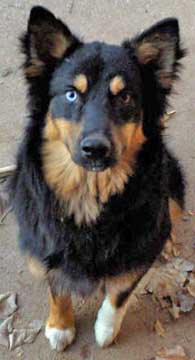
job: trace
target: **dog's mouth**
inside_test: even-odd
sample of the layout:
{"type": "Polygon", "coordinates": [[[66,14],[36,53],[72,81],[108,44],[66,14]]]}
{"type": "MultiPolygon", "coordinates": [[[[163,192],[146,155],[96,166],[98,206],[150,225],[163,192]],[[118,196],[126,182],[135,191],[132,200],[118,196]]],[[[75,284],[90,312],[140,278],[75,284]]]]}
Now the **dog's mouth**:
{"type": "Polygon", "coordinates": [[[109,167],[110,167],[110,166],[109,162],[105,162],[107,163],[100,161],[102,160],[95,160],[90,162],[84,163],[82,165],[86,170],[94,172],[101,172],[105,170],[109,167]]]}
{"type": "Polygon", "coordinates": [[[84,168],[85,170],[93,172],[102,172],[111,167],[115,164],[116,160],[114,158],[108,157],[110,158],[98,159],[93,159],[87,160],[82,158],[74,157],[73,156],[73,161],[78,165],[84,168]]]}

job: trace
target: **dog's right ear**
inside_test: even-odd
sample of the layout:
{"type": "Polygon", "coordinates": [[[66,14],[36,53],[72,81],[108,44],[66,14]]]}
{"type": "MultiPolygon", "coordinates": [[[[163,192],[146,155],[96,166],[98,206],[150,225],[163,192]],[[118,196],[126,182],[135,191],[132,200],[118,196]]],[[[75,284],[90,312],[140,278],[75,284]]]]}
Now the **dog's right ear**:
{"type": "Polygon", "coordinates": [[[46,67],[50,66],[54,66],[58,61],[71,54],[81,43],[70,31],[66,25],[60,20],[55,17],[51,12],[44,8],[39,6],[37,6],[32,8],[29,19],[27,32],[25,34],[22,39],[22,49],[26,56],[25,69],[25,73],[27,77],[37,77],[41,75],[46,67]]]}

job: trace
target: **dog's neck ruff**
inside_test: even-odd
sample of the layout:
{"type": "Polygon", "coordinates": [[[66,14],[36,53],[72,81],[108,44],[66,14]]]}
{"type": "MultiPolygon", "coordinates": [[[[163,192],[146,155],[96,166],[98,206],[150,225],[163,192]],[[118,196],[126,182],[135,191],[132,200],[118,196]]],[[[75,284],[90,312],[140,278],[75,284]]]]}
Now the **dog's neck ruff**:
{"type": "Polygon", "coordinates": [[[45,129],[42,147],[42,159],[43,173],[45,180],[49,187],[54,193],[57,199],[60,203],[61,208],[64,209],[65,217],[74,217],[75,223],[79,226],[85,224],[89,225],[95,223],[100,215],[104,205],[112,195],[123,193],[125,186],[129,178],[133,173],[134,165],[136,161],[136,155],[138,151],[146,141],[142,128],[142,121],[138,124],[132,123],[125,125],[121,129],[114,133],[116,140],[122,148],[121,144],[125,145],[122,152],[121,149],[118,163],[102,172],[96,172],[88,171],[81,166],[77,165],[72,159],[69,149],[62,140],[55,128],[48,125],[54,125],[50,121],[45,129]]]}
{"type": "Polygon", "coordinates": [[[74,216],[75,223],[80,226],[80,225],[85,224],[89,225],[94,223],[99,216],[104,205],[112,195],[123,192],[128,179],[133,174],[131,163],[124,153],[119,163],[113,167],[98,173],[87,171],[73,162],[69,153],[65,146],[60,141],[52,142],[44,142],[42,154],[43,154],[43,171],[45,179],[50,189],[54,191],[55,195],[65,209],[65,216],[69,217],[74,216]]]}

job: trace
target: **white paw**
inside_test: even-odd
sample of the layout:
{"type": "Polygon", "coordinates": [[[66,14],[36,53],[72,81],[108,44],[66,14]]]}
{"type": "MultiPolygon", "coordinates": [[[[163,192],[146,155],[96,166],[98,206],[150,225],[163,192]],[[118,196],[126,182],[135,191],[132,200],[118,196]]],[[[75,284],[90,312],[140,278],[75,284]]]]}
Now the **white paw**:
{"type": "Polygon", "coordinates": [[[106,298],[103,303],[98,313],[97,319],[95,325],[95,335],[96,341],[100,347],[104,347],[108,346],[113,342],[119,331],[121,326],[122,318],[120,315],[119,311],[114,308],[110,302],[108,298],[106,298]]]}
{"type": "Polygon", "coordinates": [[[53,327],[49,327],[47,324],[45,330],[45,335],[47,339],[49,339],[50,344],[52,349],[53,349],[60,352],[64,350],[65,350],[66,347],[72,343],[75,337],[75,329],[69,329],[61,330],[53,327]]]}
{"type": "Polygon", "coordinates": [[[110,326],[106,326],[99,321],[96,321],[95,326],[95,335],[97,344],[101,347],[105,347],[110,345],[114,340],[115,336],[114,332],[114,328],[110,326]]]}

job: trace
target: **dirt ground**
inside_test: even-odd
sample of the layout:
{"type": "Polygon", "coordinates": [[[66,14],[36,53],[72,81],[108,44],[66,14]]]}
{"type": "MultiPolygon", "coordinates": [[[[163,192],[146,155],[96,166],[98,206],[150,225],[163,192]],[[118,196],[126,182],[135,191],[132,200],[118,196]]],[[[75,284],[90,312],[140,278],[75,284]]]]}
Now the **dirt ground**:
{"type": "MultiPolygon", "coordinates": [[[[182,74],[182,80],[176,84],[177,96],[173,95],[170,103],[176,111],[176,116],[170,121],[166,136],[166,141],[180,159],[186,174],[187,186],[187,210],[195,211],[195,110],[194,106],[195,86],[194,82],[195,26],[195,0],[189,0],[94,0],[47,0],[43,1],[25,0],[1,0],[0,5],[1,20],[0,25],[0,41],[1,45],[0,62],[0,167],[14,163],[14,156],[26,122],[25,86],[20,69],[21,59],[18,48],[18,37],[25,28],[30,8],[37,3],[48,7],[69,24],[72,30],[81,36],[87,41],[98,39],[113,43],[118,43],[164,17],[175,16],[179,18],[180,22],[182,39],[189,52],[188,56],[183,60],[184,68],[182,74]]],[[[101,300],[101,295],[97,294],[91,300],[83,304],[80,300],[75,301],[75,306],[78,336],[75,343],[64,354],[57,354],[51,350],[42,330],[32,345],[24,345],[22,354],[18,355],[15,350],[11,352],[0,346],[0,360],[20,358],[26,360],[46,360],[50,359],[77,360],[119,360],[151,360],[157,351],[163,346],[172,347],[177,344],[183,345],[190,358],[195,358],[195,321],[193,311],[188,314],[181,316],[179,320],[175,322],[171,319],[166,311],[162,311],[157,304],[152,301],[151,296],[141,296],[137,311],[130,309],[127,315],[119,338],[116,344],[108,349],[104,350],[99,349],[95,343],[93,331],[93,325],[97,310],[101,300]],[[156,319],[160,319],[166,331],[164,339],[153,331],[153,326],[156,319]]],[[[19,253],[17,246],[17,236],[18,230],[14,219],[11,213],[4,221],[4,225],[0,225],[0,294],[10,291],[15,291],[18,295],[19,310],[16,321],[18,327],[26,326],[31,320],[38,319],[44,321],[47,316],[48,307],[47,296],[47,286],[36,282],[29,274],[24,260],[19,253]]],[[[187,216],[177,229],[177,241],[182,242],[182,256],[195,262],[194,244],[195,240],[195,216],[187,216]]]]}

